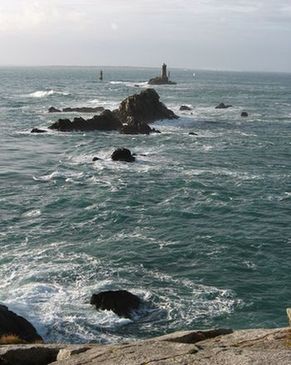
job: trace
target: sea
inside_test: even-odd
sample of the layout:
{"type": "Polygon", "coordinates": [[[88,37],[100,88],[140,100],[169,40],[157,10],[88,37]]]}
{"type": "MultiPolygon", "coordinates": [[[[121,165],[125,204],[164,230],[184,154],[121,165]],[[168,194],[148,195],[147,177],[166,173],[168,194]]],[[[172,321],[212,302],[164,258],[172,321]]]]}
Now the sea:
{"type": "Polygon", "coordinates": [[[116,132],[57,132],[47,128],[59,118],[90,117],[94,114],[70,113],[48,113],[48,107],[102,107],[112,110],[124,99],[149,87],[147,80],[159,74],[160,68],[103,67],[104,81],[98,81],[100,67],[0,67],[0,302],[32,323],[46,342],[81,343],[89,342],[110,343],[148,338],[180,330],[196,330],[222,327],[236,329],[287,326],[286,308],[291,306],[291,74],[272,73],[205,71],[186,69],[171,69],[171,79],[178,84],[155,86],[162,102],[181,118],[175,120],[156,121],[153,125],[162,134],[140,135],[123,135],[116,132]],[[97,311],[90,303],[91,294],[103,291],[123,289],[139,296],[144,302],[142,309],[130,319],[120,318],[111,311],[97,311]],[[111,154],[118,146],[127,148],[138,157],[134,163],[111,161],[111,154]],[[36,134],[29,133],[33,127],[45,129],[48,133],[36,134]],[[221,102],[232,105],[229,109],[214,109],[221,102]],[[181,105],[188,105],[192,110],[179,111],[181,105]],[[245,110],[249,117],[240,117],[245,110]],[[92,162],[96,155],[100,160],[92,162]]]}

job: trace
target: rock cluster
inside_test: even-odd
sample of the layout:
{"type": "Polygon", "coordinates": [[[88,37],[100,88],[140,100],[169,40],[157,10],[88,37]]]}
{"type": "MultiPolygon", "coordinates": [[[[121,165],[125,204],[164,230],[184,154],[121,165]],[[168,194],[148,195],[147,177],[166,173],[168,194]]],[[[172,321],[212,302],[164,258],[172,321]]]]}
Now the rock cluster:
{"type": "Polygon", "coordinates": [[[90,119],[86,119],[79,117],[72,120],[68,119],[60,119],[48,128],[64,132],[69,131],[86,131],[101,130],[106,131],[117,130],[124,134],[148,134],[154,132],[159,132],[147,124],[158,120],[179,118],[161,102],[159,96],[155,90],[151,89],[147,89],[138,94],[136,94],[128,97],[122,101],[118,109],[113,111],[105,110],[99,115],[97,115],[90,119]]]}
{"type": "Polygon", "coordinates": [[[63,132],[70,131],[88,131],[99,130],[104,131],[119,130],[122,128],[122,124],[118,118],[116,117],[114,113],[109,110],[104,110],[100,115],[96,115],[92,118],[86,120],[81,117],[74,118],[72,122],[70,119],[60,119],[49,127],[51,129],[55,129],[63,132]]]}

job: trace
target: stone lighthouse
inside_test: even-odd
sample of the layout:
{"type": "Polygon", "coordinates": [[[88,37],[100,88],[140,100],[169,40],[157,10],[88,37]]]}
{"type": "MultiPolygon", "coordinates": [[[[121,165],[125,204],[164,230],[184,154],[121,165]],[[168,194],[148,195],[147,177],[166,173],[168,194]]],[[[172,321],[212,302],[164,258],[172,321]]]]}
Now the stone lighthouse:
{"type": "Polygon", "coordinates": [[[168,84],[172,85],[177,84],[174,82],[169,80],[169,74],[167,74],[167,65],[164,63],[163,63],[161,71],[161,76],[159,76],[152,78],[148,81],[148,84],[153,85],[159,85],[168,84]]]}
{"type": "Polygon", "coordinates": [[[164,63],[163,63],[161,72],[161,76],[162,80],[167,81],[168,81],[167,70],[167,65],[164,63]]]}

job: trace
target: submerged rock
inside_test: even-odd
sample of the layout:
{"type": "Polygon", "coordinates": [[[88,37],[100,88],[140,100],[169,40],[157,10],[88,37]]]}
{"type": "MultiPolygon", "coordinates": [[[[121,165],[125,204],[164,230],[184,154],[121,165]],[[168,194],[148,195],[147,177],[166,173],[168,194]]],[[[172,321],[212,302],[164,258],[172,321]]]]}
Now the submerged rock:
{"type": "Polygon", "coordinates": [[[50,107],[48,110],[49,113],[55,113],[60,112],[62,111],[54,107],[50,107]]]}
{"type": "Polygon", "coordinates": [[[198,134],[194,132],[189,132],[189,135],[193,135],[197,136],[198,134]]]}
{"type": "Polygon", "coordinates": [[[241,117],[248,117],[248,113],[244,111],[241,113],[241,117]]]}
{"type": "Polygon", "coordinates": [[[33,128],[31,131],[31,133],[45,133],[48,131],[40,129],[36,128],[33,128]]]}
{"type": "Polygon", "coordinates": [[[134,120],[149,123],[159,120],[166,119],[177,119],[178,117],[174,112],[170,110],[159,100],[160,98],[157,92],[153,89],[148,88],[140,93],[130,96],[123,100],[120,105],[118,110],[116,112],[119,118],[123,123],[127,123],[128,117],[132,117],[134,120]]]}
{"type": "Polygon", "coordinates": [[[111,158],[114,161],[118,161],[133,162],[135,161],[135,157],[131,154],[131,151],[125,148],[118,148],[112,153],[111,158]]]}
{"type": "Polygon", "coordinates": [[[181,105],[183,106],[180,106],[179,110],[182,111],[191,111],[192,109],[192,108],[186,105],[181,105]]]}
{"type": "Polygon", "coordinates": [[[89,303],[95,306],[97,310],[111,310],[119,316],[127,318],[132,318],[132,312],[139,309],[141,303],[141,299],[135,295],[125,290],[119,290],[115,291],[109,291],[101,292],[97,294],[93,294],[89,303]]]}
{"type": "Polygon", "coordinates": [[[222,102],[223,103],[221,103],[214,108],[216,109],[224,109],[232,107],[232,105],[227,105],[222,102]]]}
{"type": "Polygon", "coordinates": [[[8,338],[7,336],[18,338],[20,342],[29,342],[27,343],[36,342],[43,342],[42,338],[37,332],[33,325],[27,321],[27,320],[11,311],[5,305],[0,305],[0,337],[3,342],[4,338],[8,338]]]}

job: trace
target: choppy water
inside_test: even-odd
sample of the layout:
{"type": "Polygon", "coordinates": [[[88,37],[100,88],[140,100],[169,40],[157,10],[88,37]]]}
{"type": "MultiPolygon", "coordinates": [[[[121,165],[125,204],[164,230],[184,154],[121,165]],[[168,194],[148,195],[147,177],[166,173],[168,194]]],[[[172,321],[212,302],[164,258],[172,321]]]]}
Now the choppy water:
{"type": "Polygon", "coordinates": [[[175,330],[221,326],[234,328],[283,326],[287,324],[285,308],[290,305],[291,203],[291,74],[273,74],[205,72],[189,70],[172,70],[172,78],[179,83],[175,86],[155,87],[165,103],[182,117],[178,120],[157,122],[155,126],[162,134],[146,136],[131,136],[100,132],[29,134],[32,127],[46,128],[60,115],[47,114],[48,107],[93,106],[116,107],[121,100],[145,87],[145,81],[159,72],[152,69],[104,68],[105,81],[97,82],[98,68],[0,68],[0,179],[0,235],[1,245],[0,268],[0,301],[32,321],[46,341],[80,342],[93,341],[114,342],[130,338],[143,338],[175,330]],[[91,294],[105,289],[128,289],[153,304],[133,321],[121,319],[109,312],[96,312],[88,303],[91,294]],[[126,147],[139,154],[134,164],[111,162],[110,155],[115,147],[126,147]],[[222,101],[234,105],[230,110],[215,110],[214,106],[222,101]],[[177,110],[181,104],[191,105],[194,111],[182,113],[177,110]],[[249,112],[249,118],[239,117],[242,110],[249,112]],[[92,162],[92,156],[103,157],[102,161],[92,162]],[[198,136],[189,135],[193,130],[198,136]]]}

